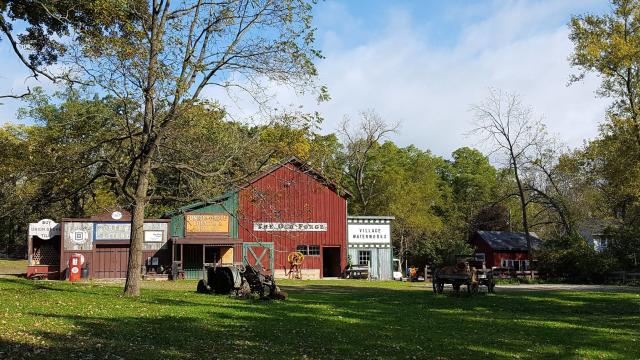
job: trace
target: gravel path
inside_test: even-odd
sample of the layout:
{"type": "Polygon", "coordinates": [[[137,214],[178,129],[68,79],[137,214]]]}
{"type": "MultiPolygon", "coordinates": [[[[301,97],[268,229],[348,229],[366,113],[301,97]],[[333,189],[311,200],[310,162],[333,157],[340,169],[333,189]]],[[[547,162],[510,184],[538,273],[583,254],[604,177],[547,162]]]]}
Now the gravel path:
{"type": "Polygon", "coordinates": [[[585,285],[563,284],[520,284],[518,285],[496,285],[496,290],[523,291],[575,291],[598,292],[631,292],[640,293],[640,287],[605,285],[585,285]]]}

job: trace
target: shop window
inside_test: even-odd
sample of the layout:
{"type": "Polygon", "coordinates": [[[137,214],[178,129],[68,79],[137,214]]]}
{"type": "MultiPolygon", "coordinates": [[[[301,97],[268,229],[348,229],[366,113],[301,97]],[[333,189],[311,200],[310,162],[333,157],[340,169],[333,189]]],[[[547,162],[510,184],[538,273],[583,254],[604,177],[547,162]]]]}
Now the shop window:
{"type": "Polygon", "coordinates": [[[298,245],[297,244],[296,251],[301,253],[306,256],[319,256],[321,253],[320,246],[318,245],[298,245]]]}
{"type": "Polygon", "coordinates": [[[308,255],[313,256],[319,256],[320,254],[320,246],[316,245],[310,245],[308,248],[308,255]]]}
{"type": "Polygon", "coordinates": [[[371,260],[371,251],[367,250],[362,250],[358,252],[358,264],[361,265],[369,265],[371,260]]]}
{"type": "Polygon", "coordinates": [[[529,269],[530,264],[528,260],[507,260],[503,259],[502,262],[502,267],[505,268],[512,269],[518,271],[528,271],[529,269]]]}
{"type": "Polygon", "coordinates": [[[302,253],[304,255],[308,255],[307,246],[308,245],[298,245],[296,249],[296,251],[302,253]]]}

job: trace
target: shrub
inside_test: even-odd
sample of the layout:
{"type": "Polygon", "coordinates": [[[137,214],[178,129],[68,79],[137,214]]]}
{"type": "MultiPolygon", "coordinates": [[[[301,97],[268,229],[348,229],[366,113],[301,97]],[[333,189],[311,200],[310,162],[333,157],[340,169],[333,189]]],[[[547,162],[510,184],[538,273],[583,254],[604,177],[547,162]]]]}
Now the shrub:
{"type": "Polygon", "coordinates": [[[543,244],[543,248],[536,254],[538,261],[537,268],[541,276],[546,279],[556,279],[574,282],[595,282],[597,283],[606,281],[606,275],[616,267],[616,262],[612,256],[608,253],[598,253],[587,244],[585,240],[578,236],[570,236],[554,240],[548,240],[543,244]]]}

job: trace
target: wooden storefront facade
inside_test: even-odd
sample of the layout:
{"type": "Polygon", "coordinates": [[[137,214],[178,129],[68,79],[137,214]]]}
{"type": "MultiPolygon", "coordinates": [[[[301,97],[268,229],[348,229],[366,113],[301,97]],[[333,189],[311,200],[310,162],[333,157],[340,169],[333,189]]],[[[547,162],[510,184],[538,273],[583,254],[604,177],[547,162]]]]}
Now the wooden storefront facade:
{"type": "MultiPolygon", "coordinates": [[[[122,211],[115,211],[110,213],[88,218],[63,218],[60,224],[61,238],[59,269],[63,277],[67,274],[69,259],[72,254],[81,254],[84,258],[90,279],[110,279],[126,277],[126,272],[129,254],[130,223],[131,219],[129,213],[122,211]]],[[[171,254],[169,244],[169,219],[146,219],[144,225],[143,262],[145,269],[150,268],[169,267],[171,263],[171,254]]]]}
{"type": "Polygon", "coordinates": [[[196,203],[167,214],[171,219],[171,235],[177,260],[183,261],[186,278],[196,278],[202,276],[203,267],[211,262],[228,263],[231,258],[234,264],[257,264],[277,277],[285,277],[288,266],[287,257],[290,252],[299,251],[305,253],[305,259],[301,267],[303,278],[340,277],[346,266],[346,222],[348,193],[340,192],[337,186],[297,159],[291,159],[274,166],[238,189],[204,203],[196,203]],[[211,248],[212,255],[223,252],[227,256],[213,255],[207,258],[206,247],[211,248]],[[186,245],[197,246],[202,250],[188,250],[186,245]],[[199,225],[190,225],[194,220],[201,221],[199,225]],[[197,255],[189,255],[189,251],[195,251],[197,255]]]}

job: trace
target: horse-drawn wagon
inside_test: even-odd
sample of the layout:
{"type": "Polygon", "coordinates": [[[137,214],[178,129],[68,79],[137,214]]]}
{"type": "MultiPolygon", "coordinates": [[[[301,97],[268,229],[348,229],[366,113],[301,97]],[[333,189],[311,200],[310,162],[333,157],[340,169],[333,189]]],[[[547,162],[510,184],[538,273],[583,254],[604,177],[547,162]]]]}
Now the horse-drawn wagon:
{"type": "Polygon", "coordinates": [[[458,261],[455,266],[446,266],[436,269],[433,274],[433,287],[434,293],[439,294],[443,293],[445,284],[451,284],[454,292],[458,293],[463,285],[466,286],[466,290],[470,294],[479,292],[479,286],[486,286],[489,293],[494,293],[495,282],[491,268],[487,270],[484,263],[466,258],[458,261]]]}

